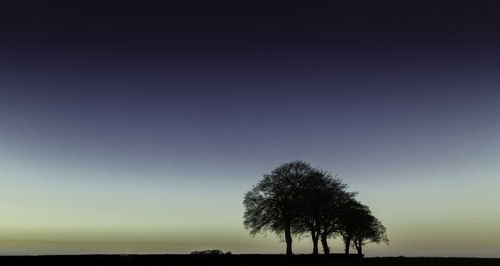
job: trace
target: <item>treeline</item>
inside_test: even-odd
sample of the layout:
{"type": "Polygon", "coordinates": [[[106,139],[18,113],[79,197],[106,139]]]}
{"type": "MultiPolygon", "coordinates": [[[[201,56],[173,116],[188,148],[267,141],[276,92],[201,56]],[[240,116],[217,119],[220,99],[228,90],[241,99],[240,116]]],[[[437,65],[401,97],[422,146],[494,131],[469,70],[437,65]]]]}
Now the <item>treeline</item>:
{"type": "Polygon", "coordinates": [[[345,245],[345,253],[349,254],[349,247],[355,247],[358,253],[362,255],[362,249],[364,245],[371,242],[375,243],[388,242],[385,226],[373,215],[368,207],[355,199],[356,193],[347,191],[347,185],[326,171],[312,167],[307,163],[300,160],[283,164],[268,174],[264,174],[263,179],[249,191],[245,195],[243,203],[245,208],[244,221],[245,228],[249,229],[252,235],[271,231],[283,237],[286,243],[286,255],[292,255],[292,236],[310,236],[313,243],[313,254],[318,254],[318,241],[322,244],[324,254],[329,254],[328,238],[341,237],[345,245]]]}

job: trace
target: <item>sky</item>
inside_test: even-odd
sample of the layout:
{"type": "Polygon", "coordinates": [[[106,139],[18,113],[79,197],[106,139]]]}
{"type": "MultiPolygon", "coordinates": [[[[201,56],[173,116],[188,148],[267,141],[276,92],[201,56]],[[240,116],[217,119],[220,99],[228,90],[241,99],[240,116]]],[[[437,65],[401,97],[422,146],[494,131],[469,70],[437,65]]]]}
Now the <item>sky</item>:
{"type": "MultiPolygon", "coordinates": [[[[455,256],[500,257],[500,71],[500,5],[494,1],[454,2],[418,1],[278,1],[266,4],[257,1],[162,3],[108,4],[72,1],[6,3],[0,12],[0,203],[0,254],[163,253],[187,253],[194,250],[217,249],[239,253],[284,253],[285,244],[271,233],[251,237],[243,225],[243,195],[267,173],[286,161],[304,160],[341,178],[385,225],[391,245],[367,245],[366,256],[455,256]]],[[[313,250],[309,237],[294,239],[294,253],[309,253],[313,250]]],[[[333,252],[343,252],[340,240],[331,240],[333,252]]]]}

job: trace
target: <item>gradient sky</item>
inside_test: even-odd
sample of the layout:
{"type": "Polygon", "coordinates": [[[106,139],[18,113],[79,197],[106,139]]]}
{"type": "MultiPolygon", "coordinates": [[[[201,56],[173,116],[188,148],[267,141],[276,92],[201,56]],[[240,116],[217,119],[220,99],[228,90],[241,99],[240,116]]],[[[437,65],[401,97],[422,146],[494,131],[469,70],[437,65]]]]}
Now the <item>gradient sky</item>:
{"type": "MultiPolygon", "coordinates": [[[[284,253],[284,244],[272,234],[252,238],[242,225],[243,195],[267,173],[283,162],[300,159],[339,175],[386,226],[391,246],[368,245],[367,256],[500,256],[500,32],[499,5],[492,1],[468,2],[404,1],[379,3],[312,1],[209,3],[188,2],[184,6],[108,4],[29,1],[0,8],[0,203],[0,254],[133,253],[184,253],[199,249],[217,248],[238,253],[284,253]]],[[[310,253],[312,246],[308,237],[294,242],[295,253],[310,253]]],[[[341,244],[332,240],[334,252],[342,252],[341,244]]]]}

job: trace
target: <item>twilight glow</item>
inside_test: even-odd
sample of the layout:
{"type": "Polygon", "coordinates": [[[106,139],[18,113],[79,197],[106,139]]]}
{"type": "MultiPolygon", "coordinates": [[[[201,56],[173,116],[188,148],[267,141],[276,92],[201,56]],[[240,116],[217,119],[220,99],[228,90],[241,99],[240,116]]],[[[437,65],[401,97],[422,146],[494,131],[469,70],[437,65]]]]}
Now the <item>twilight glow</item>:
{"type": "MultiPolygon", "coordinates": [[[[252,238],[242,225],[243,194],[280,163],[300,159],[339,175],[385,225],[391,245],[367,245],[366,256],[500,256],[500,74],[500,45],[497,14],[487,5],[470,10],[465,6],[425,8],[396,6],[391,10],[375,6],[321,4],[272,6],[264,10],[255,6],[177,6],[163,7],[103,6],[99,8],[41,5],[14,7],[0,13],[2,24],[0,46],[0,254],[135,253],[187,253],[193,250],[217,248],[237,253],[283,253],[284,245],[272,234],[252,238]]],[[[309,237],[294,241],[294,253],[310,253],[312,245],[309,237]]],[[[341,240],[331,240],[333,252],[342,252],[341,240]]]]}

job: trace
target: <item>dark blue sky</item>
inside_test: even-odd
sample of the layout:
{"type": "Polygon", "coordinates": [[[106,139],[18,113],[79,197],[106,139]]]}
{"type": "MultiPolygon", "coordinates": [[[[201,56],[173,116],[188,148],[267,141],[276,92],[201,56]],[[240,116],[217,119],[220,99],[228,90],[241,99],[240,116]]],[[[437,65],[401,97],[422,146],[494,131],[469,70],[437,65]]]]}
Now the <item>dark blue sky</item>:
{"type": "MultiPolygon", "coordinates": [[[[458,195],[469,185],[465,181],[457,185],[450,180],[460,174],[478,175],[485,182],[493,182],[500,172],[494,162],[498,159],[500,99],[498,72],[500,68],[500,32],[499,5],[494,1],[469,2],[399,1],[380,3],[314,1],[203,3],[190,2],[183,5],[78,3],[65,1],[46,3],[29,2],[4,6],[0,13],[0,153],[7,163],[0,175],[5,182],[14,182],[8,190],[15,191],[27,182],[45,187],[34,199],[78,184],[100,195],[97,205],[115,201],[135,206],[133,202],[147,201],[148,196],[129,198],[125,196],[135,186],[114,188],[115,182],[130,182],[138,187],[149,182],[158,186],[173,184],[180,201],[195,205],[192,195],[207,195],[206,201],[229,205],[220,210],[221,217],[231,217],[214,223],[214,230],[234,222],[234,230],[228,234],[241,235],[241,196],[265,173],[284,161],[302,159],[340,174],[381,217],[395,230],[396,251],[377,251],[381,254],[404,253],[407,247],[417,254],[428,254],[412,245],[415,239],[396,229],[414,225],[403,217],[407,208],[393,203],[401,200],[418,205],[421,199],[407,195],[390,197],[424,183],[430,202],[439,202],[428,189],[443,185],[450,195],[458,195]],[[122,193],[114,198],[108,189],[122,193]]],[[[2,211],[14,221],[23,220],[17,209],[27,213],[33,206],[20,204],[2,211]]],[[[61,219],[61,225],[76,226],[82,231],[106,228],[101,224],[88,227],[75,221],[61,219]]],[[[244,237],[237,244],[214,240],[222,245],[236,245],[245,251],[252,240],[244,237]]],[[[440,254],[460,254],[460,248],[449,248],[443,242],[440,254]]],[[[171,212],[191,221],[203,220],[198,216],[184,215],[173,206],[171,212]]],[[[123,230],[142,232],[135,221],[123,224],[123,230]]],[[[172,244],[168,248],[182,252],[189,251],[185,246],[172,244]]],[[[153,187],[141,187],[144,195],[156,195],[153,187]]],[[[27,222],[20,232],[39,227],[27,222]]],[[[270,244],[254,252],[275,251],[270,244]]],[[[163,241],[170,243],[169,229],[161,228],[166,232],[163,241]]],[[[62,207],[46,211],[57,217],[62,207]]],[[[170,201],[159,194],[155,204],[170,201]]],[[[41,217],[40,224],[51,224],[53,220],[41,217]]],[[[118,212],[109,221],[127,214],[118,212]]],[[[70,209],[79,214],[88,209],[70,209]]],[[[22,252],[36,252],[28,246],[22,252]]],[[[420,231],[430,226],[422,222],[420,231]]],[[[444,213],[437,208],[429,213],[444,213]]],[[[444,206],[455,206],[451,200],[444,206]]],[[[75,250],[83,253],[88,247],[75,250]]]]}

